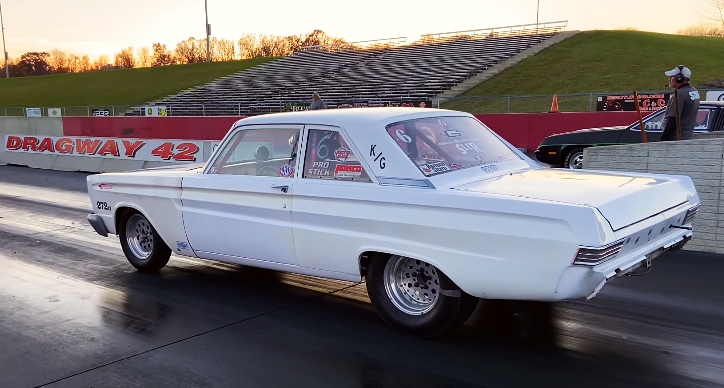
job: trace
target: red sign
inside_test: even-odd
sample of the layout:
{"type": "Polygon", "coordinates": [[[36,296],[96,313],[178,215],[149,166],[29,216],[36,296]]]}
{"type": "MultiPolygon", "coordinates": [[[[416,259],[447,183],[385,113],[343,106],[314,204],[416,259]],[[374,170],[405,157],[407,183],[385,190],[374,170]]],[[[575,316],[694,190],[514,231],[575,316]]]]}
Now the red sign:
{"type": "Polygon", "coordinates": [[[132,160],[155,161],[197,162],[203,162],[203,141],[173,140],[126,139],[88,137],[59,137],[24,135],[5,135],[5,152],[14,152],[65,155],[111,158],[132,160]]]}
{"type": "Polygon", "coordinates": [[[362,165],[348,165],[338,164],[335,168],[335,174],[334,172],[335,177],[344,178],[351,178],[360,177],[362,173],[362,165]]]}

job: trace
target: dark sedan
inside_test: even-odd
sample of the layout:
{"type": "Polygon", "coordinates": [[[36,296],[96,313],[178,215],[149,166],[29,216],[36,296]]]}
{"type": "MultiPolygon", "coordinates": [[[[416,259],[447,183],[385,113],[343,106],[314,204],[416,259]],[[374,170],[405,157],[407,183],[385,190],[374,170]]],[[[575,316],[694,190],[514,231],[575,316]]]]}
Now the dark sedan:
{"type": "MultiPolygon", "coordinates": [[[[573,169],[580,169],[583,165],[583,149],[587,147],[623,144],[642,143],[642,136],[638,120],[628,126],[593,128],[548,136],[541,143],[535,152],[536,159],[553,167],[563,167],[573,169]]],[[[720,131],[724,130],[724,101],[701,101],[696,129],[695,133],[720,131]]],[[[656,142],[661,140],[662,126],[665,110],[664,108],[643,119],[648,142],[656,142]]]]}

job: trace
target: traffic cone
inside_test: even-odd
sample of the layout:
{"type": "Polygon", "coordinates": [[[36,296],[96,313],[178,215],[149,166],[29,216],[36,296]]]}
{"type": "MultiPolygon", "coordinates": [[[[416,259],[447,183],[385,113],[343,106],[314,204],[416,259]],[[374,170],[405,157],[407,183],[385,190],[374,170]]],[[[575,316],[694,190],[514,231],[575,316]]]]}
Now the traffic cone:
{"type": "Polygon", "coordinates": [[[554,94],[552,103],[550,113],[558,113],[559,111],[557,96],[557,94],[554,94]]]}

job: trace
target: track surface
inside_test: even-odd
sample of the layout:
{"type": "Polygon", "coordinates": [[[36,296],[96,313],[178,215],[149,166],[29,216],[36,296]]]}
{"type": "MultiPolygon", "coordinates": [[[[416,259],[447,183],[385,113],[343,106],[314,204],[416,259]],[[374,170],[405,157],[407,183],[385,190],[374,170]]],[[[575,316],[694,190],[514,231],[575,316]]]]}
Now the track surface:
{"type": "Polygon", "coordinates": [[[657,259],[650,275],[618,279],[592,301],[555,304],[552,317],[539,333],[527,338],[510,322],[486,313],[492,309],[483,302],[462,329],[445,339],[423,340],[392,332],[377,318],[361,285],[173,257],[167,267],[157,275],[137,274],[123,257],[117,238],[98,236],[84,220],[91,207],[85,191],[85,174],[56,172],[0,166],[0,387],[305,387],[724,387],[724,257],[680,251],[657,259]]]}

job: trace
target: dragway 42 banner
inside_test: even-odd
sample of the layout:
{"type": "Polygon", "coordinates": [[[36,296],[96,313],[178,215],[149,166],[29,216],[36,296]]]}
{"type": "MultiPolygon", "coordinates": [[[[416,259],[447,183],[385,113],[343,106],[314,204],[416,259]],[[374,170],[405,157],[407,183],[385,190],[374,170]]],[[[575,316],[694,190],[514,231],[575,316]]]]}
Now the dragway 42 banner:
{"type": "Polygon", "coordinates": [[[199,141],[154,139],[79,137],[56,137],[36,135],[5,135],[4,144],[5,152],[11,152],[92,157],[112,158],[130,160],[153,161],[198,162],[203,162],[203,142],[199,141]]]}

